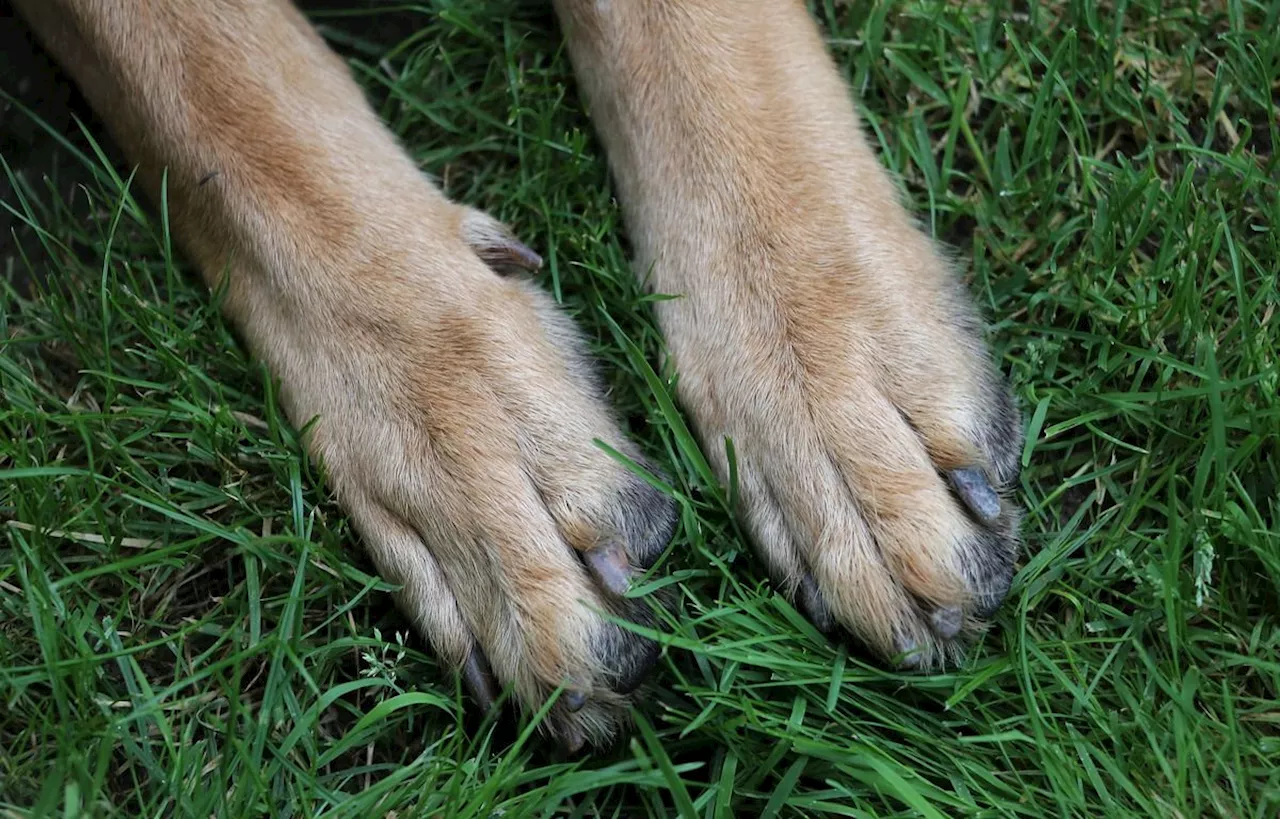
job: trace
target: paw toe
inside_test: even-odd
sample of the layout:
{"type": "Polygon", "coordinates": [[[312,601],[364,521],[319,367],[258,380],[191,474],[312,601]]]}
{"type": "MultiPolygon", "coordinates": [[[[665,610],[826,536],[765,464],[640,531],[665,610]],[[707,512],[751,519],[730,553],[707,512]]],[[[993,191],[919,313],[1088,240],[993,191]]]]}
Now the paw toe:
{"type": "Polygon", "coordinates": [[[1017,542],[1010,534],[988,530],[980,534],[966,556],[964,565],[966,578],[973,594],[971,609],[974,616],[980,619],[988,619],[1000,608],[1011,586],[1017,550],[1017,542]]]}
{"type": "MultiPolygon", "coordinates": [[[[608,688],[619,695],[630,695],[636,691],[658,661],[661,649],[657,642],[610,621],[602,630],[595,643],[595,650],[603,669],[602,677],[608,688]]],[[[653,615],[642,602],[634,600],[627,613],[627,619],[638,625],[651,628],[656,625],[653,615]]]]}
{"type": "Polygon", "coordinates": [[[664,551],[674,535],[678,521],[678,511],[674,500],[666,494],[638,476],[630,474],[619,495],[618,511],[616,515],[618,527],[626,541],[631,558],[638,567],[648,569],[664,551]]]}

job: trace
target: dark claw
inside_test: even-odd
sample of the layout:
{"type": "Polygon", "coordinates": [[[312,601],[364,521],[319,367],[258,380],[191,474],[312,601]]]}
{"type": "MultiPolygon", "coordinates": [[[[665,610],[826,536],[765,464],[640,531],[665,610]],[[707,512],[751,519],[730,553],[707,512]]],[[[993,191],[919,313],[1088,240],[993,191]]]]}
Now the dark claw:
{"type": "Polygon", "coordinates": [[[540,268],[543,263],[541,256],[506,231],[505,226],[501,226],[500,232],[496,229],[488,233],[472,237],[471,244],[476,255],[492,269],[501,274],[507,274],[531,271],[540,268]]]}
{"type": "Polygon", "coordinates": [[[955,638],[961,630],[964,620],[963,611],[958,607],[953,606],[940,608],[934,611],[930,617],[930,622],[936,634],[944,639],[949,640],[955,638]]]}
{"type": "Polygon", "coordinates": [[[904,670],[920,670],[924,664],[924,656],[919,650],[918,646],[913,640],[900,638],[898,641],[898,650],[900,657],[898,661],[900,668],[904,670]]]}
{"type": "Polygon", "coordinates": [[[466,687],[481,709],[486,714],[492,710],[496,702],[497,697],[490,667],[479,647],[474,647],[462,667],[462,678],[466,687]]]}
{"type": "Polygon", "coordinates": [[[802,579],[797,592],[797,600],[802,612],[822,634],[830,634],[835,629],[835,620],[825,600],[814,579],[806,573],[802,579]]]}
{"type": "Polygon", "coordinates": [[[567,755],[574,756],[586,745],[586,739],[584,733],[572,722],[567,721],[557,733],[560,744],[567,755]]]}
{"type": "Polygon", "coordinates": [[[462,237],[480,259],[496,272],[502,275],[539,269],[543,261],[539,255],[516,238],[508,226],[477,210],[467,209],[460,225],[462,237]]]}
{"type": "Polygon", "coordinates": [[[500,272],[514,268],[521,271],[535,270],[542,266],[543,260],[535,251],[514,238],[510,238],[509,241],[494,244],[478,249],[477,253],[489,266],[500,272]]]}
{"type": "Polygon", "coordinates": [[[618,596],[625,594],[629,587],[632,573],[629,558],[622,546],[616,542],[609,542],[583,554],[583,560],[589,571],[601,586],[618,596]]]}
{"type": "Polygon", "coordinates": [[[982,469],[975,467],[966,467],[949,471],[948,476],[952,487],[972,513],[984,524],[991,525],[997,521],[1001,512],[1001,501],[982,469]]]}

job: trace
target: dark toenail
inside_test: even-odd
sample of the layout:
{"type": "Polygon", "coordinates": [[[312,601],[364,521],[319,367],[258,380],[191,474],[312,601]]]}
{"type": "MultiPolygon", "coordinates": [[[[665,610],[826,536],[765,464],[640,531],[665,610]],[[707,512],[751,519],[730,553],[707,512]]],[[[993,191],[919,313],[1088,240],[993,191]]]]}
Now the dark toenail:
{"type": "Polygon", "coordinates": [[[487,713],[493,708],[497,698],[490,668],[487,660],[478,647],[473,647],[470,654],[462,666],[462,678],[466,687],[483,712],[487,713]]]}
{"type": "Polygon", "coordinates": [[[570,756],[575,755],[580,752],[586,743],[586,739],[581,729],[572,723],[568,723],[563,726],[559,733],[560,744],[564,751],[570,756]]]}
{"type": "Polygon", "coordinates": [[[899,657],[898,663],[900,668],[907,670],[920,670],[924,665],[924,657],[917,644],[912,638],[899,638],[897,642],[899,657]]]}
{"type": "Polygon", "coordinates": [[[613,594],[621,596],[626,593],[630,585],[631,575],[630,561],[623,547],[616,542],[610,542],[595,548],[583,555],[584,562],[589,571],[602,586],[613,594]]]}
{"type": "Polygon", "coordinates": [[[587,696],[584,692],[573,690],[567,690],[562,696],[562,701],[566,709],[571,712],[576,712],[581,710],[585,705],[587,701],[587,696]]]}
{"type": "Polygon", "coordinates": [[[818,630],[825,634],[829,633],[835,628],[835,620],[825,599],[812,576],[806,573],[801,580],[797,593],[798,602],[802,611],[818,630]]]}
{"type": "Polygon", "coordinates": [[[540,268],[544,262],[541,256],[507,232],[505,226],[499,226],[500,230],[489,231],[487,235],[472,237],[471,242],[474,251],[480,259],[496,272],[503,275],[531,271],[540,268]]]}
{"type": "Polygon", "coordinates": [[[964,620],[963,611],[958,607],[951,606],[936,609],[929,618],[935,633],[944,639],[950,640],[957,636],[961,630],[964,620]]]}
{"type": "Polygon", "coordinates": [[[952,487],[971,512],[983,523],[989,525],[994,523],[999,518],[1001,510],[1001,501],[984,472],[978,467],[967,467],[949,471],[948,476],[952,487]]]}
{"type": "Polygon", "coordinates": [[[542,257],[526,245],[512,237],[511,241],[497,249],[503,253],[506,261],[526,270],[535,270],[541,267],[543,263],[542,257]]]}

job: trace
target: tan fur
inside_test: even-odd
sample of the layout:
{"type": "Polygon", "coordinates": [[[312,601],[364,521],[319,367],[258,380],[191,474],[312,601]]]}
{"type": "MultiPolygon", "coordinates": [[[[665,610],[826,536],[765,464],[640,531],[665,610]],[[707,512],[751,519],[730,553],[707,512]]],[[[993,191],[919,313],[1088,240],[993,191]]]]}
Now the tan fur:
{"type": "MultiPolygon", "coordinates": [[[[374,115],[346,70],[291,4],[248,0],[19,0],[18,5],[73,74],[156,192],[163,167],[173,222],[187,252],[212,286],[227,276],[229,314],[283,385],[286,407],[296,424],[320,417],[309,440],[384,576],[404,586],[399,602],[447,660],[460,665],[478,644],[528,707],[563,683],[591,695],[581,713],[560,715],[563,736],[605,739],[620,719],[598,641],[606,628],[597,611],[620,605],[593,583],[576,555],[612,543],[662,528],[628,487],[634,479],[591,443],[596,437],[634,455],[602,400],[570,327],[543,293],[518,279],[500,277],[483,262],[509,252],[511,235],[487,217],[448,202],[417,170],[374,115]]],[[[852,102],[800,0],[648,2],[555,0],[619,186],[639,269],[659,291],[683,296],[658,305],[660,323],[680,372],[681,398],[722,476],[728,477],[722,439],[732,436],[739,456],[742,512],[762,555],[791,595],[801,594],[808,576],[837,622],[886,655],[913,648],[932,660],[950,644],[929,630],[931,607],[971,607],[978,592],[966,564],[980,548],[980,528],[952,496],[938,470],[975,465],[1001,473],[989,443],[996,383],[962,293],[929,242],[912,224],[860,130],[852,102]]],[[[1005,512],[1001,535],[1010,539],[1016,516],[1005,512]]]]}

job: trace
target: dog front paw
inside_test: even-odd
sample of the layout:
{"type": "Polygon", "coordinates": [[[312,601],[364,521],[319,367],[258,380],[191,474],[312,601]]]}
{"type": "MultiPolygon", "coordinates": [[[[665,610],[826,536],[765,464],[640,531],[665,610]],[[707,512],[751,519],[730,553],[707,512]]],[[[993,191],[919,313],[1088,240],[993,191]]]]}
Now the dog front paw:
{"type": "Polygon", "coordinates": [[[536,263],[537,257],[484,214],[458,209],[445,236],[400,237],[371,256],[378,264],[345,276],[309,310],[255,326],[259,349],[269,349],[292,417],[302,425],[315,418],[308,440],[383,577],[401,587],[397,602],[445,660],[460,670],[476,698],[487,708],[505,685],[527,711],[538,709],[560,686],[564,689],[545,726],[569,749],[606,742],[619,729],[629,695],[656,659],[658,646],[609,620],[610,615],[649,624],[653,616],[645,601],[623,597],[633,576],[648,567],[664,549],[675,526],[673,502],[594,444],[597,438],[643,463],[608,410],[573,327],[544,293],[525,281],[497,275],[487,264],[518,268],[536,263]]]}

